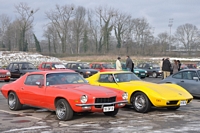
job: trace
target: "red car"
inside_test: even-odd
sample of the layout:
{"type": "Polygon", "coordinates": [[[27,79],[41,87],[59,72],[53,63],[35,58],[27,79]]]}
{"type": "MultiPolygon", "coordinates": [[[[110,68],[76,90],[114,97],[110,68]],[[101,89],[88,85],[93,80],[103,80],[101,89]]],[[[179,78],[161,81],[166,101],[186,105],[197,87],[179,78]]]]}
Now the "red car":
{"type": "Polygon", "coordinates": [[[22,109],[22,105],[29,105],[31,106],[45,108],[56,112],[56,115],[59,120],[68,120],[72,119],[74,112],[102,112],[108,116],[114,116],[118,113],[118,109],[124,106],[127,102],[128,94],[120,90],[107,88],[106,87],[96,86],[89,85],[87,81],[79,74],[75,72],[55,71],[39,71],[37,72],[27,73],[23,76],[14,82],[5,85],[1,88],[1,92],[6,99],[7,97],[8,103],[8,107],[12,110],[18,110],[22,109]]]}
{"type": "Polygon", "coordinates": [[[113,71],[114,70],[115,71],[116,70],[112,64],[103,62],[97,62],[95,63],[91,63],[90,66],[93,70],[94,69],[101,71],[99,72],[113,71]]]}
{"type": "Polygon", "coordinates": [[[75,71],[73,70],[67,69],[64,64],[63,64],[59,62],[43,62],[39,65],[38,69],[43,71],[56,70],[60,70],[71,71],[75,71]]]}
{"type": "Polygon", "coordinates": [[[9,82],[11,77],[11,75],[10,71],[0,68],[0,80],[4,80],[5,82],[9,82]]]}

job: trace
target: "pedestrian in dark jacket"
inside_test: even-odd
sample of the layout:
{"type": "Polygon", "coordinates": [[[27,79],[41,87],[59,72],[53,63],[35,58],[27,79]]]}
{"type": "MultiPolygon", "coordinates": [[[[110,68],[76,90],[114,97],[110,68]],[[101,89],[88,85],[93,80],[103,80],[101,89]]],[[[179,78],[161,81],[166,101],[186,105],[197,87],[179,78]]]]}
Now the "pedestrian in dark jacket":
{"type": "Polygon", "coordinates": [[[126,67],[128,71],[132,71],[133,67],[133,63],[129,56],[127,56],[126,63],[126,67]]]}
{"type": "Polygon", "coordinates": [[[164,76],[163,78],[165,78],[169,76],[170,76],[171,68],[171,64],[169,60],[169,58],[166,58],[163,62],[162,68],[164,76]]]}
{"type": "Polygon", "coordinates": [[[179,72],[181,68],[181,64],[180,60],[177,60],[178,66],[178,70],[179,72]]]}

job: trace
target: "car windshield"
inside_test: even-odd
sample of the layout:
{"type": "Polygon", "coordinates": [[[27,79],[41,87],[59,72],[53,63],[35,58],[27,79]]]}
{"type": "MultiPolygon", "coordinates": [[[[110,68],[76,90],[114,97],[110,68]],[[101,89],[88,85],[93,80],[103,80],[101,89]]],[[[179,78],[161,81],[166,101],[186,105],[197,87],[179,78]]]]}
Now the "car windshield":
{"type": "Polygon", "coordinates": [[[89,64],[85,63],[81,63],[80,65],[79,63],[79,67],[82,69],[89,69],[90,68],[89,64]]]}
{"type": "Polygon", "coordinates": [[[111,64],[102,64],[102,66],[106,69],[114,69],[114,66],[111,64]]]}
{"type": "Polygon", "coordinates": [[[61,64],[57,63],[59,64],[52,64],[52,67],[56,69],[64,69],[67,68],[63,65],[65,64],[61,64]]]}
{"type": "Polygon", "coordinates": [[[21,68],[22,69],[37,69],[33,64],[29,63],[26,63],[22,65],[21,68]]]}
{"type": "Polygon", "coordinates": [[[130,73],[117,73],[119,74],[114,74],[114,75],[116,82],[120,83],[121,82],[127,82],[139,80],[142,80],[135,75],[136,74],[130,73]]]}
{"type": "Polygon", "coordinates": [[[158,64],[153,64],[151,65],[153,69],[159,69],[160,68],[158,64]]]}
{"type": "Polygon", "coordinates": [[[80,74],[76,73],[50,73],[52,74],[47,74],[46,77],[46,86],[53,85],[68,84],[79,84],[88,83],[80,74]]]}

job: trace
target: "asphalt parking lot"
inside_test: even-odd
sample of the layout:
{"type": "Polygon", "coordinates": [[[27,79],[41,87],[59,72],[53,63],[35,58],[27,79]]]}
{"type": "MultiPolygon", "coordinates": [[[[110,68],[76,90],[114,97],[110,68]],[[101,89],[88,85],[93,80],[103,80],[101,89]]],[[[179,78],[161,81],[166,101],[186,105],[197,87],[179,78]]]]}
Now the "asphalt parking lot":
{"type": "MultiPolygon", "coordinates": [[[[131,106],[127,106],[121,109],[115,117],[110,117],[106,116],[102,113],[89,113],[75,114],[73,120],[67,121],[58,121],[56,118],[55,112],[48,111],[48,110],[24,106],[23,110],[17,111],[10,111],[8,108],[6,99],[0,94],[0,132],[9,133],[21,132],[26,133],[32,132],[37,133],[37,132],[48,133],[56,133],[60,132],[75,133],[83,132],[88,133],[94,132],[113,133],[122,133],[120,132],[129,133],[190,133],[199,133],[200,129],[199,125],[199,117],[200,103],[200,99],[195,99],[189,104],[185,106],[181,107],[176,111],[170,111],[166,109],[160,109],[154,108],[149,112],[144,114],[135,112],[135,111],[131,106]]],[[[157,83],[162,79],[158,78],[152,78],[151,77],[143,80],[157,83]]],[[[5,82],[0,82],[1,87],[4,83],[5,82]]]]}

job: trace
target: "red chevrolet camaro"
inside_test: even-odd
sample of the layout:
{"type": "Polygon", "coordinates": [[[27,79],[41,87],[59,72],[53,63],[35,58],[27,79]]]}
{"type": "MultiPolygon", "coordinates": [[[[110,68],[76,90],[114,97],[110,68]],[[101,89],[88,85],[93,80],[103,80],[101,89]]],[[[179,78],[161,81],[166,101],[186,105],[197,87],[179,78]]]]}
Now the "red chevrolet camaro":
{"type": "Polygon", "coordinates": [[[104,87],[96,86],[89,85],[85,79],[79,74],[75,72],[53,71],[40,71],[36,72],[27,73],[23,76],[15,81],[9,84],[4,85],[1,89],[3,96],[8,99],[8,107],[12,110],[18,110],[22,109],[23,105],[27,105],[36,107],[45,108],[56,112],[56,115],[59,120],[68,120],[72,119],[74,112],[102,112],[108,116],[113,116],[118,113],[118,109],[124,106],[127,102],[128,94],[125,92],[118,90],[104,87]]]}

